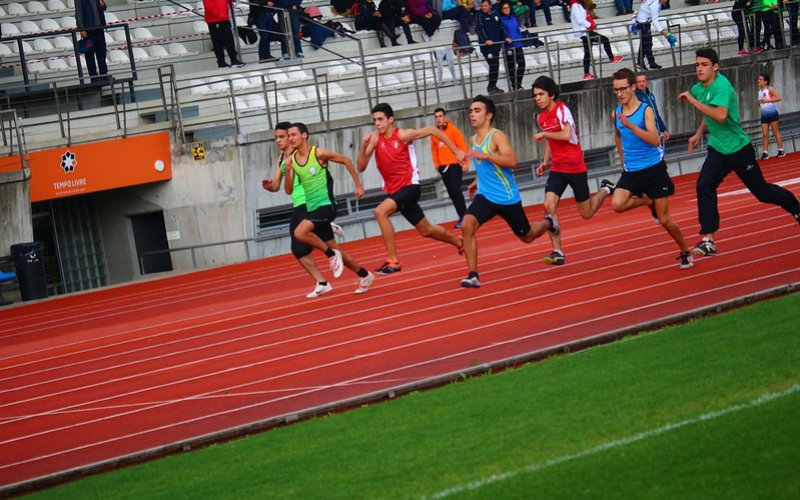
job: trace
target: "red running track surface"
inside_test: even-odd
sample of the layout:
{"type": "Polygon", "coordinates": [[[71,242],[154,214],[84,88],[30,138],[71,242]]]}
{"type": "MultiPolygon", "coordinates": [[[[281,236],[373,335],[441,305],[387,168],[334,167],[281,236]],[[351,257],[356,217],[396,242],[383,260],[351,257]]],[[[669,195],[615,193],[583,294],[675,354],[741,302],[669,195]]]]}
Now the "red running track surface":
{"type": "MultiPolygon", "coordinates": [[[[524,246],[499,219],[489,222],[478,232],[482,289],[462,289],[458,284],[467,267],[452,247],[408,232],[398,233],[398,245],[404,268],[398,275],[377,278],[369,293],[355,296],[356,276],[347,270],[332,292],[313,301],[304,298],[314,283],[288,255],[42,301],[0,311],[0,487],[6,487],[237,427],[453,372],[707,306],[776,287],[800,282],[800,233],[797,226],[781,208],[758,203],[733,175],[720,187],[721,230],[717,236],[719,256],[697,259],[693,270],[679,270],[676,245],[643,208],[615,215],[608,202],[591,221],[581,221],[571,199],[561,203],[560,214],[567,265],[556,267],[540,263],[551,248],[547,237],[524,246]]],[[[677,193],[671,200],[671,211],[692,246],[698,239],[693,175],[676,178],[677,193]]],[[[767,178],[800,193],[800,165],[796,155],[763,164],[767,178]]],[[[368,268],[377,268],[385,256],[379,237],[343,244],[344,248],[368,268]]],[[[529,207],[529,218],[540,219],[541,207],[529,207]]]]}

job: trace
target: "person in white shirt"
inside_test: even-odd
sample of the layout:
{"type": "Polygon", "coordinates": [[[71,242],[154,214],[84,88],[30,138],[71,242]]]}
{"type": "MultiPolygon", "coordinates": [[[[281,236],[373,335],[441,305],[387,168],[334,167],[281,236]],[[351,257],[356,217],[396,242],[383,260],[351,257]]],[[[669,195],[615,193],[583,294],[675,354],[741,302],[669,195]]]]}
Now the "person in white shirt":
{"type": "Polygon", "coordinates": [[[668,31],[667,27],[659,18],[662,5],[666,5],[669,0],[643,0],[643,1],[633,20],[632,30],[635,34],[638,30],[640,37],[640,45],[637,60],[637,64],[643,69],[648,69],[644,60],[646,57],[650,65],[650,69],[660,69],[663,67],[656,63],[652,48],[653,44],[651,27],[665,36],[673,48],[677,42],[677,38],[668,31]]]}
{"type": "Polygon", "coordinates": [[[602,43],[604,49],[609,59],[609,63],[616,63],[622,61],[622,56],[614,56],[608,37],[599,34],[594,31],[596,27],[594,20],[589,18],[585,5],[588,0],[573,0],[570,10],[570,18],[572,26],[573,37],[582,41],[584,52],[583,64],[584,72],[584,79],[592,79],[597,77],[590,72],[591,43],[602,43]]]}

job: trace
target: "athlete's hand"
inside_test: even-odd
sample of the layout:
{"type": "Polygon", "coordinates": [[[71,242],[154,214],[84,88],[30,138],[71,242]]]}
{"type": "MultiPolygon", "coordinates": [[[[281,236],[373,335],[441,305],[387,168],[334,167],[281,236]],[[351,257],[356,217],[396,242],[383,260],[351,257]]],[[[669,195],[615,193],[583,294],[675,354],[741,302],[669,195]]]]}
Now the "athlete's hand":
{"type": "Polygon", "coordinates": [[[267,178],[262,180],[262,188],[271,192],[274,186],[273,180],[271,178],[267,178]]]}
{"type": "Polygon", "coordinates": [[[354,195],[356,199],[360,199],[363,195],[365,191],[362,185],[358,185],[355,190],[354,193],[354,195]]]}
{"type": "Polygon", "coordinates": [[[475,149],[471,149],[467,154],[468,157],[474,158],[480,160],[487,160],[489,157],[489,155],[482,151],[477,150],[475,149]]]}
{"type": "Polygon", "coordinates": [[[535,170],[537,176],[543,176],[545,172],[546,168],[546,163],[544,162],[542,162],[535,170]]]}
{"type": "Polygon", "coordinates": [[[696,100],[694,98],[689,91],[687,91],[682,93],[677,96],[677,100],[680,102],[685,102],[691,104],[692,102],[696,100]]]}
{"type": "Polygon", "coordinates": [[[462,173],[466,173],[468,171],[469,165],[468,159],[465,155],[465,159],[463,163],[462,161],[461,164],[462,173]]]}
{"type": "Polygon", "coordinates": [[[474,199],[476,194],[477,188],[477,180],[474,180],[468,187],[467,192],[468,196],[470,199],[474,199]]]}
{"type": "Polygon", "coordinates": [[[545,140],[545,133],[543,132],[537,132],[533,137],[534,141],[538,143],[540,143],[544,138],[545,140]]]}
{"type": "Polygon", "coordinates": [[[455,154],[457,160],[462,166],[462,167],[466,165],[466,163],[468,160],[467,156],[464,152],[459,150],[456,155],[455,154]]]}
{"type": "Polygon", "coordinates": [[[632,123],[624,113],[616,113],[616,117],[619,119],[623,126],[627,128],[632,128],[632,123]]]}
{"type": "Polygon", "coordinates": [[[689,154],[692,154],[695,148],[699,145],[702,138],[702,134],[695,134],[689,138],[688,143],[688,150],[689,154]]]}
{"type": "Polygon", "coordinates": [[[666,129],[663,133],[664,142],[665,142],[669,141],[670,135],[668,131],[666,129]]]}
{"type": "Polygon", "coordinates": [[[367,133],[362,136],[362,143],[361,145],[362,149],[367,147],[372,138],[372,133],[367,133]]]}

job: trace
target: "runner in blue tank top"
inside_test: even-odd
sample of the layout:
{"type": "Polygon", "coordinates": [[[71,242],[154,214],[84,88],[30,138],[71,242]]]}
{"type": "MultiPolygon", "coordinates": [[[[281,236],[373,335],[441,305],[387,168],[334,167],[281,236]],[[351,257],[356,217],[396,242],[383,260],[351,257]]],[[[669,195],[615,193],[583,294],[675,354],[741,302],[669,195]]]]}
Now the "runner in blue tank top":
{"type": "Polygon", "coordinates": [[[660,138],[656,124],[655,113],[651,106],[639,101],[635,92],[636,76],[630,69],[624,68],[614,73],[612,77],[613,90],[620,103],[612,115],[615,126],[615,140],[618,152],[624,168],[624,172],[617,183],[612,197],[612,208],[619,213],[643,206],[649,206],[653,215],[667,232],[677,242],[681,252],[678,258],[681,269],[693,268],[692,255],[681,231],[669,213],[668,199],[674,192],[674,185],[669,176],[660,147],[660,138]]]}
{"type": "Polygon", "coordinates": [[[495,105],[492,99],[479,95],[474,98],[469,108],[470,122],[475,131],[467,156],[474,161],[476,173],[476,179],[468,188],[469,197],[473,199],[464,217],[462,225],[464,246],[469,272],[468,277],[460,281],[461,287],[476,288],[481,286],[477,269],[478,253],[476,234],[479,227],[497,215],[503,218],[522,242],[529,243],[546,232],[557,234],[559,229],[551,216],[545,215],[546,220],[530,224],[524,212],[519,191],[514,179],[513,170],[517,165],[517,159],[506,134],[499,130],[492,128],[491,123],[495,113],[495,105]]]}

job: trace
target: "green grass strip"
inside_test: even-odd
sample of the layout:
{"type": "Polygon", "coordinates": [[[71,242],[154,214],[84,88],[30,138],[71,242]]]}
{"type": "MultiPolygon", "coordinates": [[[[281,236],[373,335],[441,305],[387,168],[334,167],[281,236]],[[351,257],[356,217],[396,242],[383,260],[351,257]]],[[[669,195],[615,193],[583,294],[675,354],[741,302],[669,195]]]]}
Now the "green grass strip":
{"type": "Polygon", "coordinates": [[[793,295],[651,334],[635,336],[576,355],[557,357],[535,364],[340,414],[312,420],[240,440],[108,473],[38,493],[42,497],[75,498],[243,498],[250,497],[367,498],[430,497],[442,492],[470,498],[634,497],[659,498],[693,497],[788,498],[800,490],[797,468],[800,461],[800,398],[792,387],[800,383],[800,295],[793,295]],[[591,453],[586,451],[639,435],[646,437],[591,453]],[[783,396],[755,405],[752,401],[767,394],[785,392],[783,396]],[[685,421],[692,423],[659,433],[653,431],[685,421]],[[697,422],[697,418],[711,413],[717,416],[697,422]],[[476,489],[464,488],[474,482],[482,484],[476,489]]]}

